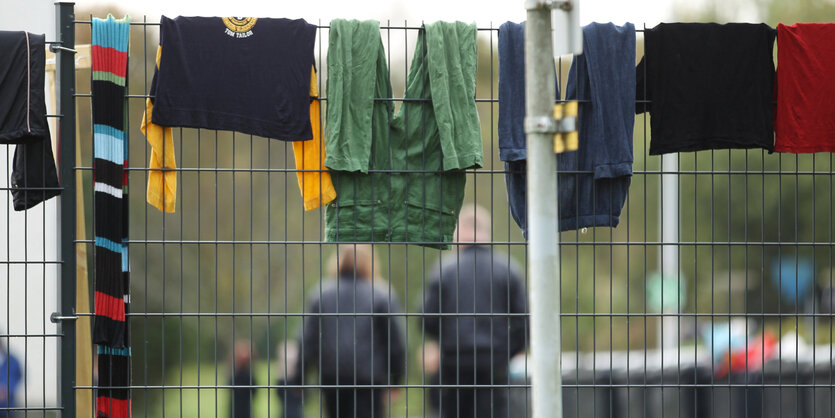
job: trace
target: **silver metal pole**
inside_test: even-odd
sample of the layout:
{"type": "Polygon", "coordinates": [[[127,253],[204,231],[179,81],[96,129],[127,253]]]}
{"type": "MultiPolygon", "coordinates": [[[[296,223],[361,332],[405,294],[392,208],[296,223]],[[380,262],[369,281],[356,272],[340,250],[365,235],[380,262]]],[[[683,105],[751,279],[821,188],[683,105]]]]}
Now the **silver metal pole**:
{"type": "MultiPolygon", "coordinates": [[[[668,278],[676,278],[676,286],[675,293],[677,300],[680,293],[681,283],[678,246],[679,238],[679,183],[678,174],[661,174],[661,214],[660,218],[662,234],[662,248],[660,272],[664,286],[672,281],[663,281],[668,278]]],[[[661,323],[662,335],[659,339],[662,348],[668,349],[678,347],[679,316],[662,316],[661,323]]],[[[661,171],[677,171],[679,167],[678,161],[679,157],[676,153],[662,155],[661,171]]],[[[682,306],[678,306],[679,300],[663,302],[662,309],[665,313],[679,313],[682,306]],[[677,306],[671,311],[668,307],[670,302],[675,302],[677,306]]],[[[681,304],[685,303],[682,299],[681,304]]]]}
{"type": "Polygon", "coordinates": [[[525,38],[526,90],[527,169],[528,223],[530,281],[532,381],[533,393],[533,413],[535,418],[562,417],[561,364],[560,281],[558,252],[559,246],[558,222],[556,160],[553,147],[553,133],[541,132],[551,123],[555,99],[554,68],[551,29],[551,9],[547,7],[528,8],[525,38]]]}

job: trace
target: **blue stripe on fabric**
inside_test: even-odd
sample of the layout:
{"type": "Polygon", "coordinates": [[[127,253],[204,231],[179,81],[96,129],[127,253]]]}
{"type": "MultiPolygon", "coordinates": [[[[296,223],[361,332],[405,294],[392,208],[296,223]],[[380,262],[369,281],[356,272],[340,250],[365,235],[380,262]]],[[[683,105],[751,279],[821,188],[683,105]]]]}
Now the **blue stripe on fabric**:
{"type": "Polygon", "coordinates": [[[109,250],[115,253],[122,253],[123,244],[118,244],[108,239],[101,237],[96,236],[96,246],[104,248],[109,250]]]}
{"type": "Polygon", "coordinates": [[[93,127],[93,141],[95,144],[93,151],[93,157],[109,161],[120,166],[125,164],[125,140],[124,142],[125,133],[111,126],[96,124],[93,127]]]}
{"type": "Polygon", "coordinates": [[[99,355],[111,355],[129,357],[131,356],[131,347],[117,348],[110,347],[108,346],[98,345],[97,351],[99,355]]]}
{"type": "Polygon", "coordinates": [[[129,265],[128,248],[127,244],[122,243],[124,244],[121,244],[122,268],[122,272],[128,272],[129,270],[129,265]]]}
{"type": "Polygon", "coordinates": [[[128,17],[118,20],[114,19],[112,15],[108,15],[107,19],[94,18],[92,25],[93,45],[97,45],[103,47],[109,47],[121,52],[127,52],[128,48],[129,34],[129,28],[128,17]]]}

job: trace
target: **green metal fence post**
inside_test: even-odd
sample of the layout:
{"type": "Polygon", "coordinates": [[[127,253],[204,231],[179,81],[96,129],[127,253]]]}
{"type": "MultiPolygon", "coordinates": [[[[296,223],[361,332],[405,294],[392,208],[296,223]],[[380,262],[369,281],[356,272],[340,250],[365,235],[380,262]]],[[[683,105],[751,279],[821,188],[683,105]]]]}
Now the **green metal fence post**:
{"type": "Polygon", "coordinates": [[[75,257],[76,235],[75,154],[76,139],[75,100],[74,2],[56,2],[56,9],[60,47],[54,48],[57,60],[57,79],[58,111],[60,115],[58,130],[58,144],[59,174],[63,188],[59,205],[59,245],[61,258],[60,291],[60,315],[52,317],[59,325],[59,332],[61,336],[59,366],[59,399],[63,417],[75,417],[75,337],[76,261],[75,257]]]}

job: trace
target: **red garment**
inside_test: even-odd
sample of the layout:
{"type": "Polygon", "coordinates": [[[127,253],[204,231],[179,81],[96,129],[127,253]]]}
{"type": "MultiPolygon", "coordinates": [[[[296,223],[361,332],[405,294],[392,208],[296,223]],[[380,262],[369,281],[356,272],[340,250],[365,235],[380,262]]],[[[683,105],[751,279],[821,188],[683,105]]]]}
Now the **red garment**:
{"type": "Polygon", "coordinates": [[[775,115],[775,151],[798,153],[835,152],[835,79],[832,75],[835,68],[835,23],[798,23],[792,26],[778,25],[777,109],[775,115]]]}
{"type": "Polygon", "coordinates": [[[723,357],[715,367],[715,377],[720,379],[726,376],[730,373],[745,372],[743,371],[753,372],[761,370],[765,362],[769,361],[777,355],[778,346],[779,342],[776,336],[770,331],[765,332],[748,341],[744,347],[725,353],[723,357]]]}

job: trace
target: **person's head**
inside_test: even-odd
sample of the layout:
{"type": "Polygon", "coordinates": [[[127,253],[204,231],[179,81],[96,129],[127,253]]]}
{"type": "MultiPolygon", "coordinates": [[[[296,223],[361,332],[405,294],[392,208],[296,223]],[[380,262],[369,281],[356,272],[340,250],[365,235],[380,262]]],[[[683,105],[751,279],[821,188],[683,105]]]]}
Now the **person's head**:
{"type": "Polygon", "coordinates": [[[244,340],[239,340],[234,343],[233,351],[234,363],[236,368],[244,367],[248,367],[251,361],[252,354],[251,349],[252,351],[251,342],[244,340]]]}
{"type": "Polygon", "coordinates": [[[368,244],[340,244],[331,260],[332,272],[339,277],[355,277],[368,280],[377,279],[381,277],[377,255],[372,246],[368,244]]]}
{"type": "Polygon", "coordinates": [[[299,354],[299,344],[295,341],[290,340],[276,346],[276,355],[278,371],[279,376],[287,377],[288,376],[294,376],[296,372],[295,369],[299,354]]]}
{"type": "Polygon", "coordinates": [[[454,240],[461,243],[460,245],[473,245],[466,243],[485,242],[491,240],[491,216],[488,210],[476,204],[468,203],[463,206],[460,212],[456,229],[454,235],[454,240]]]}

